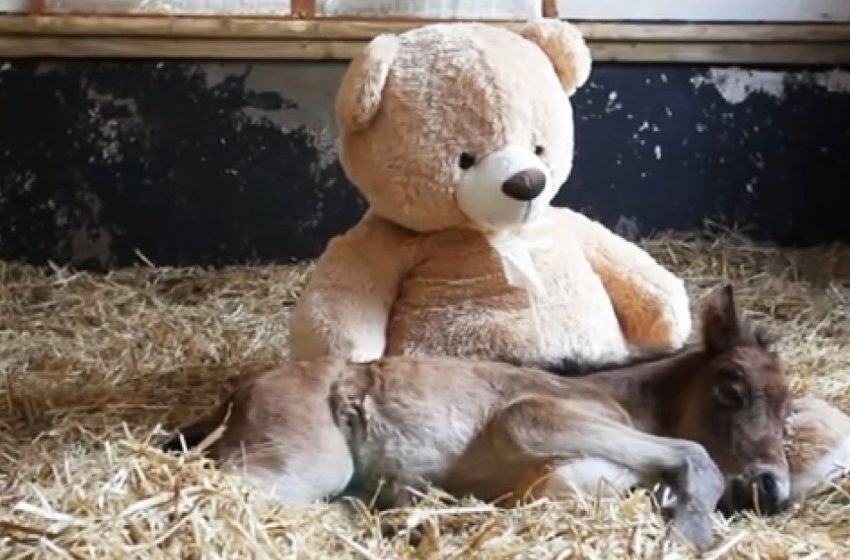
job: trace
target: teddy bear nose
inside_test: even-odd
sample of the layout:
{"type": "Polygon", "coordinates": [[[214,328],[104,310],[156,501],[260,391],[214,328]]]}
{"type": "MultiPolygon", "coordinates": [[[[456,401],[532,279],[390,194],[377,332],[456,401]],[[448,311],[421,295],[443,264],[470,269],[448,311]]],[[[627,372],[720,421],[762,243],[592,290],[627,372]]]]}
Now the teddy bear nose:
{"type": "Polygon", "coordinates": [[[504,194],[514,199],[521,201],[530,201],[537,197],[544,190],[546,183],[546,177],[539,169],[528,169],[517,173],[508,178],[502,185],[502,190],[504,194]]]}

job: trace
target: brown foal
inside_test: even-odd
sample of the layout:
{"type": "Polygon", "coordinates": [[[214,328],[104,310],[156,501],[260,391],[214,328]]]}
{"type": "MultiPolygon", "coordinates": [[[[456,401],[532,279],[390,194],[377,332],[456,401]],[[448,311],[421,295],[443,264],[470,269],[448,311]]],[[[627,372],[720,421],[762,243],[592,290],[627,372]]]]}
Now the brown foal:
{"type": "Polygon", "coordinates": [[[341,496],[355,483],[384,481],[390,502],[398,505],[412,498],[409,489],[433,483],[456,495],[473,495],[485,500],[532,495],[558,497],[566,489],[594,489],[604,478],[624,487],[665,482],[675,494],[674,528],[702,549],[712,542],[710,515],[723,500],[739,506],[753,496],[767,509],[779,509],[789,498],[789,474],[783,451],[783,424],[789,394],[780,364],[759,335],[738,320],[729,286],[712,291],[702,312],[701,342],[660,361],[579,378],[565,378],[535,369],[494,362],[439,358],[386,358],[364,365],[331,358],[291,363],[243,382],[213,414],[182,429],[164,448],[177,450],[202,443],[222,467],[243,473],[278,502],[294,504],[341,496]],[[545,481],[531,484],[547,472],[545,481]]]}

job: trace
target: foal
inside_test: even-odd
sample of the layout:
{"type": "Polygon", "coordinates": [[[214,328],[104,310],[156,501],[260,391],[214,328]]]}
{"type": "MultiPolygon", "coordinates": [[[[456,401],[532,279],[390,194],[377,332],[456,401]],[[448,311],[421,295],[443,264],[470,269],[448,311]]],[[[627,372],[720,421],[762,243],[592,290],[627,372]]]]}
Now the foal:
{"type": "Polygon", "coordinates": [[[703,311],[702,343],[677,355],[653,363],[574,380],[502,363],[441,358],[387,358],[364,365],[331,358],[291,363],[245,382],[211,415],[183,429],[164,446],[170,451],[197,445],[222,426],[223,431],[207,450],[222,466],[244,473],[279,502],[294,504],[339,496],[355,483],[388,481],[389,496],[396,505],[410,499],[407,488],[433,483],[454,494],[493,500],[509,494],[521,499],[530,481],[549,468],[557,476],[543,487],[543,493],[558,494],[557,482],[583,471],[578,484],[594,485],[610,473],[626,475],[629,484],[668,483],[676,496],[674,526],[701,549],[711,544],[710,517],[732,481],[756,484],[760,498],[778,507],[788,496],[788,471],[783,452],[782,429],[787,394],[784,376],[775,357],[737,320],[730,287],[714,290],[703,311]],[[591,473],[581,463],[607,467],[591,473]]]}

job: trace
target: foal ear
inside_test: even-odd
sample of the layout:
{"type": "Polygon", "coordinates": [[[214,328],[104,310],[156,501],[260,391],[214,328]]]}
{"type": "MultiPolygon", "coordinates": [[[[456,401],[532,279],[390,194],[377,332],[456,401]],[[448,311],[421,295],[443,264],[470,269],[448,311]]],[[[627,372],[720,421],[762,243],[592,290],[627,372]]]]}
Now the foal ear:
{"type": "Polygon", "coordinates": [[[778,336],[773,332],[762,325],[756,325],[752,327],[752,335],[755,343],[762,349],[769,350],[775,345],[778,340],[778,336]]]}
{"type": "Polygon", "coordinates": [[[702,340],[708,350],[712,352],[721,352],[726,350],[738,341],[741,333],[735,305],[732,286],[727,284],[713,290],[708,296],[702,311],[701,323],[702,329],[702,340]]]}

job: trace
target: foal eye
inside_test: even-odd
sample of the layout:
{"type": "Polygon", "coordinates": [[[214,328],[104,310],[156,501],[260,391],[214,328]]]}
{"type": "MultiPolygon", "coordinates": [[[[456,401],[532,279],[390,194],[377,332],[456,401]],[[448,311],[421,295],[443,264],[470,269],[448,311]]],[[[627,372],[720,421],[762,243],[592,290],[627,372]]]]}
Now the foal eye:
{"type": "Polygon", "coordinates": [[[472,167],[475,163],[475,155],[465,152],[460,155],[459,159],[458,164],[461,169],[466,170],[472,167]]]}
{"type": "Polygon", "coordinates": [[[536,147],[535,145],[534,151],[535,155],[540,156],[545,152],[543,151],[545,151],[543,146],[537,145],[536,147]]]}
{"type": "Polygon", "coordinates": [[[743,380],[743,376],[737,369],[731,368],[724,368],[717,372],[717,381],[713,391],[715,397],[722,405],[732,408],[738,408],[744,406],[747,398],[746,391],[746,387],[743,380]]]}
{"type": "Polygon", "coordinates": [[[744,405],[744,397],[742,392],[733,384],[719,384],[715,389],[715,395],[718,401],[725,406],[732,408],[738,408],[744,405]]]}

